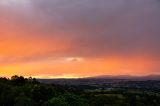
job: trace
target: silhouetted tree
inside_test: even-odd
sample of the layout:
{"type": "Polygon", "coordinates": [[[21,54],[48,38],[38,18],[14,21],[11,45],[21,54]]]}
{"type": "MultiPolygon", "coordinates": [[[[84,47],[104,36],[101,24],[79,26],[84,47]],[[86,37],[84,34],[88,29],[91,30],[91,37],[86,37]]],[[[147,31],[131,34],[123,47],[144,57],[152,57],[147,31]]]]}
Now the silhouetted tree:
{"type": "Polygon", "coordinates": [[[24,85],[26,81],[24,77],[22,76],[20,76],[20,77],[16,75],[11,77],[11,82],[16,85],[24,85]]]}

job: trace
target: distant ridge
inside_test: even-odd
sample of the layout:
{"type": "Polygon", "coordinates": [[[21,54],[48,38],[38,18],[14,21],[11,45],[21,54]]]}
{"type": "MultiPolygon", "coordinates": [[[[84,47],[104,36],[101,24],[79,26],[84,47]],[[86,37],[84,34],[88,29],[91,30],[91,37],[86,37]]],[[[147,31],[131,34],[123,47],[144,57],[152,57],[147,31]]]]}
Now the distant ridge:
{"type": "Polygon", "coordinates": [[[125,75],[119,75],[115,76],[109,75],[101,75],[103,76],[98,76],[88,77],[88,79],[120,79],[133,80],[160,80],[160,75],[153,75],[139,76],[125,75]]]}
{"type": "Polygon", "coordinates": [[[65,78],[51,79],[36,79],[40,82],[43,83],[47,83],[51,84],[52,83],[62,85],[68,84],[71,85],[87,85],[102,84],[115,83],[119,83],[131,81],[160,81],[160,75],[153,75],[141,76],[137,76],[121,75],[117,76],[107,75],[103,75],[101,76],[97,76],[82,78],[73,79],[71,78],[63,79],[65,78]]]}

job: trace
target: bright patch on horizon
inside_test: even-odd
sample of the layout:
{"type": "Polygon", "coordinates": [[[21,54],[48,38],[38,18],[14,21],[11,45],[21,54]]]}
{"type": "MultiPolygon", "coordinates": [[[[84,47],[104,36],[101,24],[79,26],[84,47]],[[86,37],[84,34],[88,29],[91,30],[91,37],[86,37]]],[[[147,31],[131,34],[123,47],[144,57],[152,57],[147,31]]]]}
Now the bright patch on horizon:
{"type": "Polygon", "coordinates": [[[88,76],[81,75],[75,74],[69,74],[57,75],[53,75],[43,74],[41,75],[31,76],[35,78],[44,79],[44,78],[47,79],[62,79],[60,78],[68,79],[72,79],[83,78],[90,77],[88,76]]]}

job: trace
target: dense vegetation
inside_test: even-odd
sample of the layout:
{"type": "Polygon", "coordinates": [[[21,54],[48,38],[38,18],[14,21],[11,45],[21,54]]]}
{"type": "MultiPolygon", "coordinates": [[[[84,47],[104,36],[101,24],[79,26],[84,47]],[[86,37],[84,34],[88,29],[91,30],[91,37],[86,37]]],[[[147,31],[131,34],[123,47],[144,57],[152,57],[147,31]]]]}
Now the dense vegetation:
{"type": "Polygon", "coordinates": [[[98,90],[100,91],[95,90],[91,91],[87,91],[86,89],[79,89],[79,87],[63,86],[51,84],[45,84],[39,83],[36,79],[29,77],[31,78],[25,78],[22,76],[18,76],[14,75],[16,76],[11,77],[11,79],[4,78],[0,78],[0,106],[160,106],[160,96],[159,92],[152,93],[136,89],[131,89],[121,90],[121,89],[105,91],[106,90],[98,90]]]}

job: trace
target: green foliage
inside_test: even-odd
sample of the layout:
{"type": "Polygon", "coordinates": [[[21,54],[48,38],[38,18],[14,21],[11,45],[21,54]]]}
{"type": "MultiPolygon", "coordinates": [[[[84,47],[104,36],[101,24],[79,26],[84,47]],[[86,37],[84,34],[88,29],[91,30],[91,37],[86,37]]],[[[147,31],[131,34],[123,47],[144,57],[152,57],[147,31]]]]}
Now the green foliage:
{"type": "Polygon", "coordinates": [[[77,87],[73,89],[71,88],[73,87],[66,87],[58,85],[44,84],[40,83],[34,78],[28,77],[30,78],[25,78],[22,76],[18,76],[14,75],[16,76],[11,77],[11,79],[4,78],[0,78],[0,106],[160,106],[160,93],[156,91],[156,93],[145,92],[143,91],[138,90],[138,92],[135,90],[118,90],[114,91],[98,92],[95,89],[95,92],[84,92],[84,90],[79,90],[77,85],[77,87]]]}
{"type": "Polygon", "coordinates": [[[23,93],[20,94],[20,95],[15,98],[15,105],[13,106],[35,106],[37,104],[29,97],[28,97],[23,93]]]}
{"type": "Polygon", "coordinates": [[[88,105],[84,99],[80,98],[80,96],[78,96],[72,93],[66,93],[57,97],[54,97],[46,102],[44,105],[45,106],[88,106],[88,105]]]}
{"type": "Polygon", "coordinates": [[[66,100],[63,96],[57,96],[59,97],[54,97],[46,102],[46,103],[43,104],[43,106],[69,106],[67,101],[66,100]]]}

